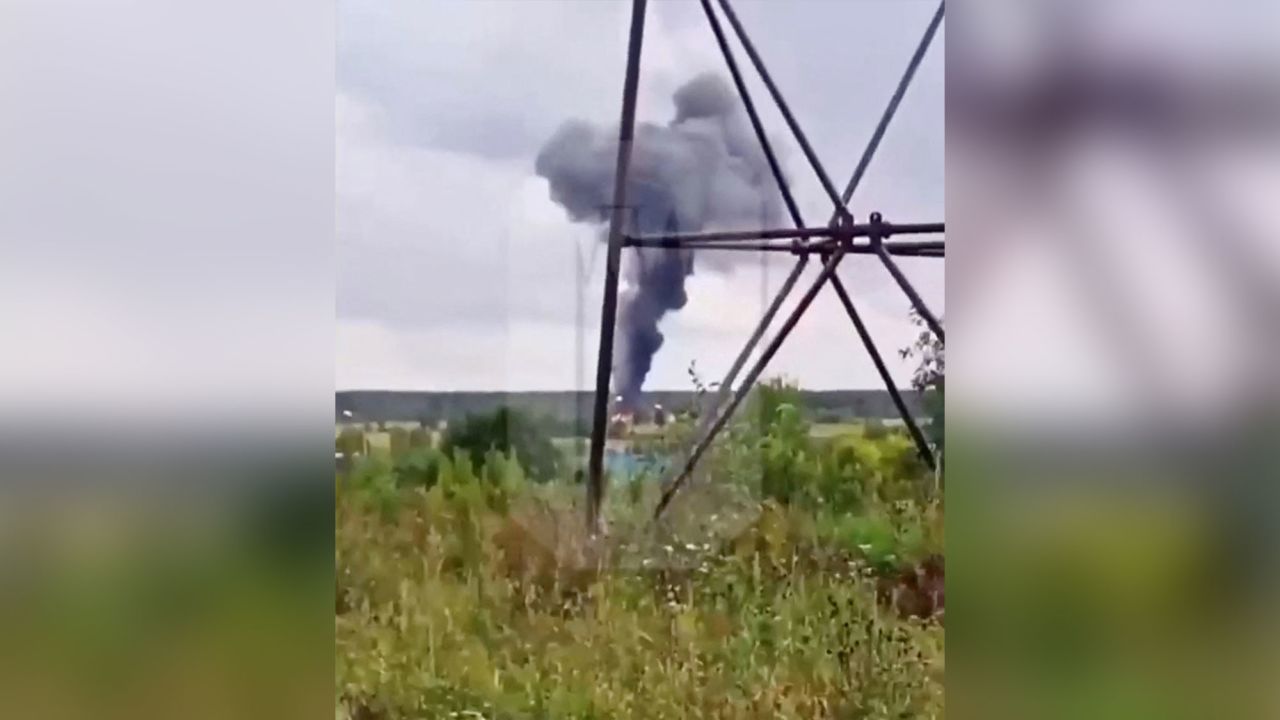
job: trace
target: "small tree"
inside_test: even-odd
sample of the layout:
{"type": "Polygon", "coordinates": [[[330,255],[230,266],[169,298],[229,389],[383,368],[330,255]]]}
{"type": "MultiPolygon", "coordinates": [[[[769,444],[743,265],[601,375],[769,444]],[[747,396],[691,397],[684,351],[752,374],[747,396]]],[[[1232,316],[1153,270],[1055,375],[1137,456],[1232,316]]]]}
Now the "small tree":
{"type": "Polygon", "coordinates": [[[548,433],[525,415],[508,407],[501,407],[495,413],[468,416],[463,422],[446,430],[440,446],[446,457],[453,457],[457,449],[465,452],[477,467],[484,462],[491,450],[509,454],[514,453],[525,474],[532,479],[544,482],[557,477],[561,466],[561,458],[548,433]]]}
{"type": "Polygon", "coordinates": [[[409,447],[413,449],[433,447],[433,437],[432,432],[426,425],[417,427],[411,429],[409,433],[409,447]]]}
{"type": "Polygon", "coordinates": [[[919,314],[912,307],[911,320],[920,330],[916,339],[910,346],[899,351],[903,359],[916,359],[918,363],[913,375],[912,385],[921,395],[924,408],[931,421],[927,430],[932,443],[939,449],[943,448],[945,420],[945,355],[943,342],[927,328],[919,314]]]}
{"type": "Polygon", "coordinates": [[[397,426],[390,428],[389,433],[390,452],[391,456],[394,460],[398,460],[406,455],[410,448],[410,431],[403,427],[397,426]]]}
{"type": "Polygon", "coordinates": [[[355,427],[348,427],[341,430],[336,439],[336,451],[341,453],[349,460],[356,456],[365,454],[365,435],[362,429],[355,427]]]}
{"type": "MultiPolygon", "coordinates": [[[[783,377],[776,377],[758,383],[752,390],[747,402],[746,417],[756,431],[762,436],[767,435],[774,431],[787,416],[784,410],[788,408],[798,413],[804,404],[798,385],[793,381],[783,377]]],[[[808,426],[807,420],[802,426],[807,438],[808,426]]]]}

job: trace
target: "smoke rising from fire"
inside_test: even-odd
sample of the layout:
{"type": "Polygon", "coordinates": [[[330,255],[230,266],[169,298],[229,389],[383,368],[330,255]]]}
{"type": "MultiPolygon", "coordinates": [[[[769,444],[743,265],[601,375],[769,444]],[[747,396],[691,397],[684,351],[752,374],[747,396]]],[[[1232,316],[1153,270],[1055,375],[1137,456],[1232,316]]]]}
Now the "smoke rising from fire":
{"type": "MultiPolygon", "coordinates": [[[[627,186],[632,233],[681,232],[759,227],[772,223],[778,214],[779,196],[768,166],[729,83],[715,74],[701,74],[674,92],[675,118],[667,125],[637,122],[627,186]]],[[[623,404],[634,408],[653,360],[664,339],[658,324],[667,313],[680,310],[688,300],[684,281],[694,270],[694,251],[631,247],[624,255],[624,287],[620,295],[614,357],[615,392],[623,397],[623,404]]],[[[603,127],[579,120],[568,120],[552,136],[537,155],[535,172],[549,182],[552,200],[564,207],[573,221],[600,225],[603,240],[612,201],[618,137],[617,127],[603,127]]]]}

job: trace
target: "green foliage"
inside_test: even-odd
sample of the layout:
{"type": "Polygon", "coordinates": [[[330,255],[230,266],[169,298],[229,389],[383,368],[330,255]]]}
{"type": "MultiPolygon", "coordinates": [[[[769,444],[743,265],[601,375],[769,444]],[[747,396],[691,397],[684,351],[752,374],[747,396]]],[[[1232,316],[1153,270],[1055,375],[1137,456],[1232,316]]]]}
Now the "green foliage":
{"type": "Polygon", "coordinates": [[[929,424],[925,431],[930,443],[940,449],[944,449],[945,433],[945,379],[939,378],[933,385],[923,391],[923,398],[924,408],[930,420],[929,424]]]}
{"type": "Polygon", "coordinates": [[[725,548],[705,546],[689,554],[690,566],[646,572],[612,572],[589,560],[591,544],[582,537],[580,513],[564,494],[542,494],[513,475],[520,466],[493,455],[479,469],[459,454],[433,487],[400,490],[400,503],[391,514],[368,502],[368,490],[340,489],[337,511],[336,717],[489,717],[512,718],[702,718],[928,717],[942,714],[943,629],[937,624],[901,619],[878,604],[875,579],[821,548],[868,546],[868,556],[892,557],[898,533],[891,515],[817,526],[806,513],[766,503],[759,520],[725,548]]]}
{"type": "Polygon", "coordinates": [[[761,436],[767,435],[782,425],[786,425],[789,431],[803,431],[807,436],[809,424],[803,420],[800,411],[803,404],[799,387],[783,378],[775,378],[758,384],[752,391],[747,402],[745,415],[752,429],[761,436]]]}
{"type": "Polygon", "coordinates": [[[918,456],[908,436],[874,421],[832,438],[815,438],[801,408],[798,388],[782,379],[760,384],[748,399],[742,418],[728,431],[729,440],[718,444],[707,464],[709,472],[725,482],[745,484],[765,499],[809,509],[843,513],[862,513],[870,504],[907,499],[925,506],[936,500],[931,474],[918,456]]]}
{"type": "Polygon", "coordinates": [[[440,450],[429,447],[415,447],[394,463],[393,472],[397,487],[417,487],[428,488],[432,487],[438,482],[443,464],[447,462],[446,457],[440,450]]]}
{"type": "Polygon", "coordinates": [[[561,456],[545,430],[518,411],[504,407],[491,414],[468,416],[461,424],[449,428],[442,439],[441,448],[447,456],[453,457],[458,450],[467,454],[473,463],[480,464],[491,450],[514,455],[527,475],[537,481],[544,482],[557,478],[561,467],[561,456]]]}
{"type": "Polygon", "coordinates": [[[389,439],[390,454],[393,459],[399,459],[404,457],[410,451],[410,433],[408,429],[400,426],[395,426],[388,431],[389,439]]]}
{"type": "Polygon", "coordinates": [[[432,431],[426,426],[420,425],[410,430],[408,440],[409,447],[414,450],[433,447],[434,443],[432,431]]]}
{"type": "MultiPolygon", "coordinates": [[[[856,428],[832,438],[813,438],[793,385],[777,381],[761,385],[703,464],[705,479],[744,490],[746,518],[720,536],[706,532],[714,516],[695,516],[701,537],[661,539],[657,546],[639,541],[655,500],[654,483],[636,482],[606,496],[610,537],[603,542],[585,537],[579,484],[538,482],[518,442],[497,443],[495,425],[519,429],[519,419],[490,417],[462,426],[438,448],[415,447],[398,459],[380,455],[360,463],[338,484],[335,510],[337,590],[335,628],[336,718],[484,717],[489,718],[910,718],[942,716],[944,633],[940,623],[901,616],[883,594],[885,582],[942,551],[942,507],[904,434],[888,430],[875,437],[856,428]]],[[[687,415],[634,449],[664,453],[685,446],[694,428],[687,415]]]]}
{"type": "Polygon", "coordinates": [[[548,436],[565,438],[578,437],[587,437],[590,433],[590,418],[586,417],[570,419],[561,419],[551,414],[544,414],[532,419],[548,436]]]}
{"type": "Polygon", "coordinates": [[[930,421],[926,433],[930,443],[940,450],[944,447],[945,433],[945,348],[943,342],[925,327],[923,320],[913,308],[911,312],[911,320],[921,330],[912,345],[899,351],[902,358],[916,360],[917,364],[912,381],[913,387],[922,394],[925,411],[930,421]]]}
{"type": "Polygon", "coordinates": [[[879,440],[889,436],[889,429],[883,421],[877,418],[868,419],[864,424],[863,429],[864,436],[871,440],[879,440]]]}
{"type": "Polygon", "coordinates": [[[348,458],[364,454],[364,433],[361,428],[353,427],[349,427],[341,430],[336,439],[336,451],[342,453],[348,458]]]}

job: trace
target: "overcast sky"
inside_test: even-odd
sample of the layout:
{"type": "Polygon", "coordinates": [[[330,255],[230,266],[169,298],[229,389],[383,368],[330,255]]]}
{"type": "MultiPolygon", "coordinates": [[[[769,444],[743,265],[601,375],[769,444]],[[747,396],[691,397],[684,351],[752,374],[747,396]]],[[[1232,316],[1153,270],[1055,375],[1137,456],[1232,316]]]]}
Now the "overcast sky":
{"type": "MultiPolygon", "coordinates": [[[[463,2],[340,0],[337,19],[336,164],[337,388],[560,390],[586,386],[594,371],[604,259],[595,228],[571,223],[532,169],[537,150],[568,117],[615,125],[620,109],[629,2],[547,0],[463,2]]],[[[843,186],[936,6],[933,0],[894,2],[743,2],[735,7],[836,185],[843,186]]],[[[708,379],[721,376],[789,268],[790,258],[750,259],[726,272],[703,271],[691,278],[689,304],[662,324],[666,339],[649,376],[648,388],[687,388],[690,362],[708,379]]],[[[878,209],[891,221],[941,221],[944,210],[944,23],[853,203],[856,218],[878,209]]],[[[699,72],[725,68],[697,2],[650,2],[641,72],[638,119],[665,123],[671,118],[673,90],[699,72]]],[[[833,293],[825,291],[770,367],[815,388],[876,387],[879,381],[833,293]]],[[[861,256],[845,261],[841,272],[900,384],[908,381],[911,367],[896,355],[914,336],[906,301],[879,264],[861,256]]],[[[751,86],[781,153],[808,224],[824,224],[832,210],[758,80],[751,86]]],[[[920,260],[903,264],[934,311],[943,312],[942,261],[920,260]]]]}
{"type": "MultiPolygon", "coordinates": [[[[582,387],[592,371],[603,268],[594,230],[569,223],[532,170],[536,150],[566,117],[612,125],[618,117],[627,24],[626,2],[473,1],[308,3],[301,0],[58,2],[25,0],[0,8],[0,113],[0,335],[6,343],[0,382],[0,418],[86,411],[184,419],[222,412],[234,420],[301,406],[326,438],[336,387],[521,389],[582,387]]],[[[1227,128],[1149,162],[1150,139],[1104,125],[1027,178],[1027,145],[952,132],[949,231],[952,303],[947,326],[966,343],[950,349],[951,407],[1011,401],[1035,417],[1044,407],[1108,413],[1134,376],[1105,334],[1090,331],[1099,298],[1058,251],[1089,241],[1112,252],[1101,260],[1143,301],[1132,323],[1159,330],[1138,338],[1188,405],[1253,394],[1274,376],[1273,322],[1256,322],[1256,302],[1239,309],[1235,276],[1210,273],[1224,241],[1218,216],[1239,222],[1249,268],[1276,273],[1277,143],[1227,128]],[[1171,163],[1197,186],[1189,204],[1171,163]]],[[[1067,45],[1103,77],[1168,76],[1192,88],[1220,88],[1219,76],[1275,88],[1277,4],[1246,4],[1052,3],[1038,20],[1033,2],[976,3],[945,23],[852,206],[857,217],[878,209],[893,221],[943,218],[943,56],[948,23],[953,51],[984,55],[985,82],[1036,85],[1045,60],[1067,45]],[[1062,34],[1074,18],[1090,41],[1062,34]]],[[[736,1],[740,14],[838,185],[846,178],[935,7],[931,1],[736,1]]],[[[731,274],[705,273],[700,259],[686,309],[666,321],[667,340],[650,377],[654,387],[685,388],[691,360],[712,379],[722,373],[787,268],[746,263],[731,274]]],[[[640,119],[667,122],[674,88],[721,63],[696,1],[655,0],[647,25],[640,119]]],[[[824,293],[773,365],[811,387],[876,387],[878,381],[835,299],[824,293]]],[[[841,270],[902,383],[909,369],[892,352],[912,339],[904,300],[876,263],[853,257],[841,270]]],[[[784,159],[810,222],[821,223],[830,210],[790,141],[784,159]]],[[[930,304],[942,308],[942,267],[908,267],[930,304]]],[[[753,78],[771,135],[785,138],[784,127],[753,78]]],[[[1138,303],[1127,296],[1103,309],[1138,303]]]]}
{"type": "Polygon", "coordinates": [[[82,415],[204,420],[220,413],[240,420],[306,409],[307,417],[331,420],[333,261],[333,16],[327,7],[288,0],[175,3],[165,0],[48,3],[35,0],[0,5],[0,150],[0,332],[5,348],[0,366],[0,419],[47,414],[64,422],[82,415]]]}

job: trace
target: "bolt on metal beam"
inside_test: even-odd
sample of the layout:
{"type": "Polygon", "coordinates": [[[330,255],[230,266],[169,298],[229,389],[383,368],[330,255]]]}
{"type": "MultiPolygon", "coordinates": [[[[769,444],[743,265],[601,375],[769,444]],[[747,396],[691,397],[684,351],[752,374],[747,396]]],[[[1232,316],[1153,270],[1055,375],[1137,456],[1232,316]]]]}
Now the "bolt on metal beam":
{"type": "MultiPolygon", "coordinates": [[[[718,2],[834,206],[832,219],[825,231],[805,227],[723,31],[708,0],[701,3],[797,231],[758,231],[751,233],[708,233],[624,238],[627,246],[675,248],[724,249],[795,252],[802,255],[721,385],[711,408],[723,411],[703,414],[696,442],[678,475],[665,484],[653,518],[656,522],[717,435],[722,430],[827,280],[832,282],[926,463],[935,468],[934,456],[887,371],[882,359],[835,270],[844,254],[877,253],[927,322],[933,317],[891,258],[891,254],[940,258],[946,251],[941,243],[885,243],[885,238],[895,230],[876,214],[869,226],[855,227],[847,204],[860,182],[941,22],[944,6],[940,4],[859,161],[843,194],[839,195],[728,1],[718,2]],[[809,253],[820,252],[826,261],[817,280],[813,283],[725,405],[723,401],[732,388],[732,382],[797,281],[809,253]],[[851,240],[858,235],[871,238],[869,245],[855,245],[851,240]],[[760,242],[773,239],[794,239],[790,245],[760,242]],[[813,246],[804,241],[813,236],[829,239],[813,246]]],[[[905,232],[944,232],[940,222],[933,227],[917,226],[905,232]]]]}
{"type": "Polygon", "coordinates": [[[898,224],[885,222],[867,223],[837,224],[833,217],[831,223],[824,227],[806,227],[729,231],[717,231],[682,233],[678,232],[636,235],[627,235],[624,240],[625,245],[680,248],[682,242],[693,241],[724,243],[777,239],[844,238],[870,237],[876,235],[886,238],[899,235],[938,234],[945,232],[945,223],[910,223],[898,224]]]}
{"type": "MultiPolygon", "coordinates": [[[[746,241],[726,243],[689,240],[678,243],[638,240],[626,242],[625,247],[642,247],[662,249],[673,249],[723,251],[780,252],[801,256],[828,253],[842,242],[832,239],[811,243],[805,243],[766,241],[746,241]]],[[[943,255],[945,248],[941,243],[905,243],[901,244],[886,244],[881,248],[884,252],[897,256],[924,257],[939,257],[943,255]]],[[[870,243],[845,244],[847,255],[876,255],[879,251],[870,243]]]]}
{"type": "MultiPolygon", "coordinates": [[[[940,4],[893,96],[841,197],[837,201],[830,225],[852,225],[852,219],[846,205],[861,181],[883,135],[941,22],[944,6],[940,4]]],[[[707,0],[702,0],[703,7],[753,124],[757,137],[771,162],[770,165],[797,228],[803,231],[804,223],[776,163],[772,161],[772,150],[741,76],[718,22],[707,0]]],[[[905,423],[910,430],[920,452],[930,467],[935,467],[933,454],[888,374],[879,353],[838,278],[833,275],[833,283],[864,344],[876,365],[905,423]]],[[[720,0],[721,5],[747,51],[792,129],[828,193],[833,195],[833,188],[803,135],[754,48],[725,0],[720,0]]],[[[669,487],[671,496],[677,490],[719,430],[725,424],[740,400],[716,415],[715,423],[708,427],[709,414],[704,414],[696,435],[698,440],[684,470],[669,487]]],[[[715,400],[710,406],[713,410],[720,406],[731,382],[741,364],[753,349],[790,287],[786,285],[756,329],[751,339],[739,354],[727,381],[721,384],[715,400]]],[[[888,251],[883,247],[884,235],[878,234],[873,241],[873,251],[882,256],[888,251]]],[[[919,247],[920,256],[944,252],[941,246],[935,248],[919,247]]],[[[671,500],[665,491],[655,515],[655,520],[671,500]]],[[[739,398],[749,390],[754,381],[749,379],[734,397],[739,398]]],[[[901,282],[914,295],[914,290],[903,276],[901,282]]],[[[876,215],[877,233],[885,226],[876,215]]],[[[798,265],[789,280],[798,275],[801,269],[798,265]]],[[[789,326],[784,328],[786,333],[791,332],[789,326]]],[[[775,249],[759,246],[758,249],[775,249]]],[[[904,254],[914,254],[907,250],[904,254]]],[[[891,271],[897,270],[896,264],[891,271]]]]}
{"type": "MultiPolygon", "coordinates": [[[[945,337],[942,325],[929,309],[905,275],[893,260],[891,256],[883,247],[883,236],[876,231],[871,236],[871,245],[886,268],[930,329],[939,339],[945,342],[945,337]]],[[[873,226],[880,224],[881,218],[879,213],[873,213],[870,219],[873,226]]]]}

